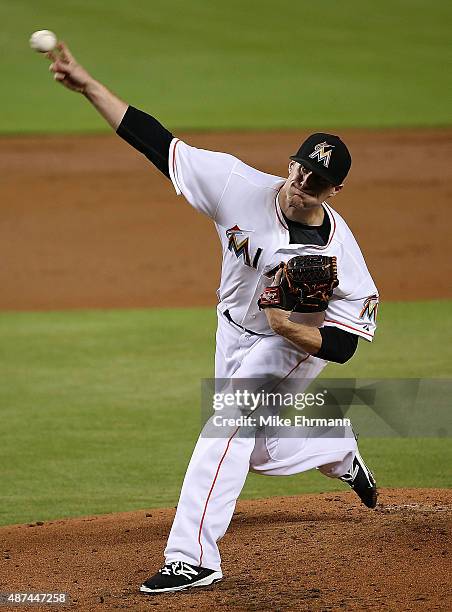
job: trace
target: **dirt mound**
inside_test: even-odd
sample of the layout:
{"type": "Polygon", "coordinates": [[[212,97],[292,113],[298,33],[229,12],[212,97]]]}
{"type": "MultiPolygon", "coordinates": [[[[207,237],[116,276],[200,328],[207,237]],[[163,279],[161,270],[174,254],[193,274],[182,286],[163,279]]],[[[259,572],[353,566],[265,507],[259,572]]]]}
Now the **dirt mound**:
{"type": "Polygon", "coordinates": [[[4,527],[0,529],[3,556],[0,591],[68,592],[73,603],[58,609],[101,610],[209,610],[216,609],[249,611],[260,610],[446,610],[452,607],[450,572],[452,494],[450,490],[382,490],[378,509],[371,511],[359,505],[353,493],[310,495],[239,502],[231,527],[221,543],[225,579],[215,586],[171,595],[147,596],[137,593],[138,585],[161,565],[163,549],[175,510],[162,509],[35,524],[4,527]]]}
{"type": "MultiPolygon", "coordinates": [[[[172,187],[145,159],[118,138],[113,136],[81,137],[20,137],[0,139],[0,173],[2,177],[2,193],[0,218],[0,310],[37,310],[96,307],[131,307],[166,306],[174,304],[174,288],[183,288],[184,303],[193,306],[214,304],[219,278],[220,251],[217,234],[209,221],[176,196],[172,187]],[[166,274],[160,274],[161,261],[165,261],[166,274]]],[[[345,130],[340,133],[349,144],[353,155],[353,168],[345,190],[334,201],[334,205],[347,220],[359,241],[383,299],[423,299],[452,297],[450,281],[452,270],[450,259],[444,256],[444,245],[449,244],[451,180],[452,129],[372,131],[345,130]]],[[[306,133],[305,132],[177,134],[195,146],[230,152],[262,170],[281,175],[286,173],[288,156],[295,151],[306,133]]]]}

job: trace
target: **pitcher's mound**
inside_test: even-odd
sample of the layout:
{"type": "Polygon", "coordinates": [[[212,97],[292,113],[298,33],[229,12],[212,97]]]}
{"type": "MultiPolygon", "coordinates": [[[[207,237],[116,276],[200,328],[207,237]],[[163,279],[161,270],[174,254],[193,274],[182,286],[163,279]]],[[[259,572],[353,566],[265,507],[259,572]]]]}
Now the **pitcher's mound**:
{"type": "Polygon", "coordinates": [[[146,596],[138,592],[139,584],[160,567],[163,560],[162,554],[174,512],[172,508],[0,528],[3,545],[1,592],[68,592],[72,604],[57,609],[154,611],[209,610],[274,611],[303,610],[451,610],[450,566],[452,501],[452,490],[420,489],[382,490],[377,509],[372,511],[361,506],[353,493],[309,495],[239,502],[229,531],[221,543],[225,580],[211,587],[168,595],[146,596]]]}

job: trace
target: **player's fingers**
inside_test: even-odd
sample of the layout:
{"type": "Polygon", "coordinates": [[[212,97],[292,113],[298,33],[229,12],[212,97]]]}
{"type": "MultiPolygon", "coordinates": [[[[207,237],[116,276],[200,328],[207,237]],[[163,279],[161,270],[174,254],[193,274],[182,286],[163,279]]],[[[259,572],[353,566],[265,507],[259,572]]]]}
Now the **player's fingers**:
{"type": "Polygon", "coordinates": [[[59,60],[55,61],[49,65],[49,71],[56,73],[58,72],[63,73],[68,73],[70,69],[70,66],[66,63],[63,62],[59,60]]]}
{"type": "Polygon", "coordinates": [[[50,51],[46,53],[46,57],[52,61],[53,62],[57,61],[57,59],[58,59],[56,55],[53,51],[50,51]]]}
{"type": "Polygon", "coordinates": [[[66,74],[60,73],[61,72],[56,72],[54,75],[54,79],[57,81],[62,81],[66,78],[66,74]]]}
{"type": "Polygon", "coordinates": [[[64,61],[69,62],[74,61],[74,57],[72,55],[70,51],[64,42],[60,41],[57,45],[57,47],[60,51],[61,57],[64,61]]]}

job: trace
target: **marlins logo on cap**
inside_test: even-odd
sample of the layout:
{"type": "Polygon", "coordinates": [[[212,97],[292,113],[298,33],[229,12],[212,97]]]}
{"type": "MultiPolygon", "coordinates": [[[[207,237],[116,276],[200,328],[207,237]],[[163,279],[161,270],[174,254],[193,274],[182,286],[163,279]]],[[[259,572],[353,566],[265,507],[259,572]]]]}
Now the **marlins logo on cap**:
{"type": "Polygon", "coordinates": [[[325,141],[314,146],[314,152],[308,156],[312,159],[316,158],[319,162],[323,161],[323,165],[328,168],[330,161],[331,156],[334,145],[330,145],[325,141]],[[330,149],[325,150],[327,146],[330,149]]]}

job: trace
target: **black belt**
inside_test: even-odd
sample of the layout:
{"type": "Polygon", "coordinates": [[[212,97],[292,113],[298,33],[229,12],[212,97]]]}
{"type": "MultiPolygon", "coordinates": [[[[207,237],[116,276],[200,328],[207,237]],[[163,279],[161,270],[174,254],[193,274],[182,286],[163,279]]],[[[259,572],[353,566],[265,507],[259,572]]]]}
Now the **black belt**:
{"type": "Polygon", "coordinates": [[[250,330],[235,322],[231,317],[229,309],[228,309],[223,312],[223,314],[229,322],[238,327],[247,333],[251,335],[258,336],[268,336],[268,334],[262,334],[254,332],[250,330]]]}

